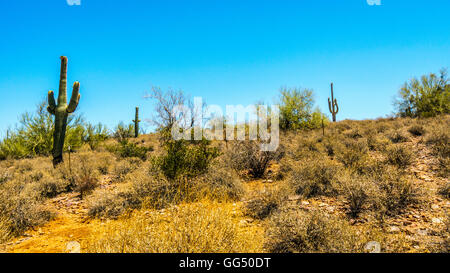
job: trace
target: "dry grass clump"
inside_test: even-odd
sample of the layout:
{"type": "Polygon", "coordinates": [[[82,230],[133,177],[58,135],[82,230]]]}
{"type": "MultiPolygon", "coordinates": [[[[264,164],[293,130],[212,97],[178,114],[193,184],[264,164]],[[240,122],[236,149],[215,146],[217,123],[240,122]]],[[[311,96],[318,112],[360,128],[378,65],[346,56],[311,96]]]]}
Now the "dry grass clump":
{"type": "Polygon", "coordinates": [[[60,174],[63,179],[70,182],[69,190],[74,190],[80,193],[80,197],[82,200],[84,196],[89,193],[97,187],[100,176],[95,157],[90,154],[84,153],[72,157],[70,164],[65,164],[59,167],[58,170],[60,174]]]}
{"type": "Polygon", "coordinates": [[[421,203],[423,196],[423,194],[416,185],[411,182],[409,178],[393,170],[390,170],[381,175],[377,180],[375,177],[375,182],[378,187],[378,195],[374,204],[374,207],[380,212],[380,216],[388,215],[389,216],[394,216],[402,212],[402,210],[411,205],[421,203]]]}
{"type": "Polygon", "coordinates": [[[0,186],[0,237],[7,240],[11,236],[18,236],[28,229],[42,224],[51,219],[52,215],[49,211],[44,208],[43,204],[43,199],[40,193],[35,188],[37,183],[27,183],[20,178],[6,182],[0,186]]]}
{"type": "Polygon", "coordinates": [[[283,202],[287,199],[288,195],[285,189],[266,189],[262,192],[261,192],[253,197],[246,203],[244,211],[245,214],[253,218],[262,220],[270,216],[274,212],[282,206],[283,202]]]}
{"type": "Polygon", "coordinates": [[[404,169],[408,167],[413,163],[414,159],[414,155],[409,148],[401,145],[390,145],[386,148],[385,152],[386,158],[387,163],[391,164],[399,168],[404,169]]]}
{"type": "Polygon", "coordinates": [[[404,131],[399,129],[394,129],[396,130],[393,130],[387,134],[388,138],[394,143],[402,143],[407,142],[410,140],[409,138],[404,131]]]}
{"type": "Polygon", "coordinates": [[[359,141],[349,140],[344,142],[344,146],[340,146],[337,152],[337,159],[344,164],[344,167],[357,169],[365,165],[368,157],[368,149],[367,140],[363,139],[357,140],[359,141]]]}
{"type": "Polygon", "coordinates": [[[445,184],[440,187],[439,192],[440,194],[446,198],[450,199],[450,182],[447,181],[445,184]]]}
{"type": "Polygon", "coordinates": [[[13,174],[10,172],[6,170],[0,169],[0,186],[3,182],[4,183],[12,179],[13,178],[13,174]]]}
{"type": "Polygon", "coordinates": [[[232,206],[207,202],[198,203],[184,204],[178,207],[173,207],[163,211],[154,211],[138,212],[129,217],[109,224],[105,232],[95,238],[87,247],[87,252],[102,253],[236,253],[261,252],[260,243],[262,239],[257,234],[241,232],[239,226],[236,222],[232,206]]]}
{"type": "Polygon", "coordinates": [[[418,124],[414,124],[416,125],[413,125],[408,128],[408,132],[412,134],[411,135],[418,137],[418,136],[422,136],[426,134],[426,130],[423,125],[418,124]]]}
{"type": "Polygon", "coordinates": [[[270,220],[266,232],[266,238],[265,247],[269,252],[280,253],[336,253],[363,252],[364,244],[358,235],[345,220],[314,210],[314,211],[305,212],[296,210],[284,210],[273,215],[270,220]]]}
{"type": "Polygon", "coordinates": [[[241,197],[243,190],[241,182],[232,171],[225,168],[210,168],[204,175],[193,178],[181,177],[174,180],[167,179],[162,172],[156,170],[150,166],[143,166],[132,173],[132,176],[127,176],[124,183],[119,186],[114,192],[103,190],[96,191],[88,200],[88,213],[91,217],[104,218],[116,218],[125,212],[130,209],[144,208],[151,209],[163,209],[173,204],[177,204],[181,202],[192,202],[203,199],[216,200],[223,202],[231,200],[237,200],[241,197]]]}
{"type": "Polygon", "coordinates": [[[239,200],[244,192],[243,186],[241,181],[237,175],[234,171],[228,168],[223,164],[218,164],[210,167],[206,173],[196,178],[192,181],[193,185],[193,189],[195,192],[195,199],[202,199],[207,198],[213,200],[222,201],[226,201],[239,200]]]}
{"type": "Polygon", "coordinates": [[[284,149],[280,146],[277,151],[273,152],[265,151],[261,151],[261,143],[254,141],[238,141],[233,143],[231,148],[228,154],[228,158],[231,165],[235,170],[240,171],[247,171],[250,176],[254,178],[260,178],[264,176],[268,167],[270,162],[279,160],[283,157],[284,153],[284,149]]]}
{"type": "Polygon", "coordinates": [[[339,178],[340,182],[341,191],[344,197],[348,204],[348,213],[351,217],[356,218],[364,210],[370,208],[371,203],[373,203],[376,196],[377,186],[366,176],[352,174],[348,174],[339,178]]]}
{"type": "Polygon", "coordinates": [[[117,163],[113,165],[112,177],[112,181],[115,182],[123,182],[128,174],[131,173],[138,168],[138,166],[135,161],[131,161],[127,159],[123,160],[121,160],[117,162],[117,163]]]}
{"type": "Polygon", "coordinates": [[[320,195],[326,195],[331,196],[336,194],[336,178],[338,177],[340,169],[339,165],[328,159],[322,158],[323,159],[310,160],[298,168],[293,170],[288,180],[295,193],[307,198],[320,195]]]}
{"type": "Polygon", "coordinates": [[[101,218],[106,218],[115,219],[126,212],[127,210],[141,207],[141,202],[136,196],[132,190],[122,188],[117,190],[113,191],[101,189],[94,191],[92,195],[87,198],[88,210],[88,214],[90,217],[101,218]]]}
{"type": "Polygon", "coordinates": [[[433,128],[428,136],[425,141],[427,145],[431,146],[433,153],[437,158],[439,163],[439,173],[443,178],[448,178],[450,171],[450,146],[448,126],[439,124],[433,128]]]}

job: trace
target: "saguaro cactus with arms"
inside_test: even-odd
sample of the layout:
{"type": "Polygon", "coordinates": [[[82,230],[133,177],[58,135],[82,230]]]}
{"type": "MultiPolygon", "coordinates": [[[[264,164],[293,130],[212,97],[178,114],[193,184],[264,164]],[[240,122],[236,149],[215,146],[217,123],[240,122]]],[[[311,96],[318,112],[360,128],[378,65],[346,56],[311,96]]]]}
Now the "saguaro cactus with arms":
{"type": "Polygon", "coordinates": [[[53,164],[55,167],[59,164],[63,162],[63,152],[67,123],[69,114],[74,112],[78,105],[80,97],[79,90],[80,86],[79,82],[75,82],[73,86],[72,96],[68,105],[67,102],[67,64],[68,60],[66,56],[61,56],[61,66],[59,90],[57,105],[54,97],[54,93],[51,89],[48,93],[48,112],[55,116],[54,129],[54,138],[52,156],[53,154],[53,164]]]}
{"type": "Polygon", "coordinates": [[[136,107],[135,120],[133,120],[134,124],[135,132],[135,137],[136,139],[139,135],[139,122],[141,122],[141,120],[139,120],[139,107],[136,107]]]}
{"type": "Polygon", "coordinates": [[[339,110],[338,104],[336,99],[334,97],[333,87],[333,83],[331,83],[331,101],[329,97],[328,100],[329,110],[332,115],[333,122],[336,122],[336,115],[338,114],[339,110]]]}

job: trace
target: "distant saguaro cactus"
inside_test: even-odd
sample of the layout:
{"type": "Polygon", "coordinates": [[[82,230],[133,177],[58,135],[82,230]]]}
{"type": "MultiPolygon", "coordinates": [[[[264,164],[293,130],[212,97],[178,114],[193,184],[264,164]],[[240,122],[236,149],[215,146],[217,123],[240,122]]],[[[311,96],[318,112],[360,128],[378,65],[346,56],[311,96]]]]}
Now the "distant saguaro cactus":
{"type": "Polygon", "coordinates": [[[135,132],[135,137],[136,139],[139,135],[139,122],[141,122],[141,120],[139,120],[139,107],[136,107],[135,120],[133,120],[134,124],[135,132]]]}
{"type": "Polygon", "coordinates": [[[338,104],[336,99],[334,97],[333,87],[333,83],[331,83],[331,101],[329,97],[328,100],[329,110],[332,115],[333,122],[336,122],[336,115],[338,114],[339,110],[338,104]]]}
{"type": "Polygon", "coordinates": [[[48,93],[48,112],[55,116],[54,131],[54,138],[52,154],[53,156],[53,164],[55,167],[59,164],[63,162],[63,152],[67,123],[69,114],[74,112],[78,105],[80,97],[79,90],[80,86],[79,82],[75,82],[73,86],[72,97],[71,97],[69,105],[67,105],[67,57],[64,56],[60,57],[61,61],[61,66],[59,90],[58,99],[58,104],[55,103],[54,93],[51,89],[48,93]]]}

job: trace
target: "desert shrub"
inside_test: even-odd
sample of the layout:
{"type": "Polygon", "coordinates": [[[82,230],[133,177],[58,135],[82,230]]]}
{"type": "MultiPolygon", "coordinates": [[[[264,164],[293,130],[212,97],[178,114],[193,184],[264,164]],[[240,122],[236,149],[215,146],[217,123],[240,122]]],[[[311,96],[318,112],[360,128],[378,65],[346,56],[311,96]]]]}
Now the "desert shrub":
{"type": "Polygon", "coordinates": [[[336,217],[332,216],[316,211],[304,212],[293,210],[287,210],[274,214],[271,218],[266,233],[266,238],[265,247],[269,252],[278,253],[315,253],[320,252],[324,253],[359,252],[363,252],[363,244],[356,233],[347,222],[336,217]]]}
{"type": "Polygon", "coordinates": [[[348,132],[343,134],[347,137],[354,139],[358,139],[363,137],[362,131],[361,129],[357,127],[358,128],[352,129],[348,132]]]}
{"type": "Polygon", "coordinates": [[[440,187],[439,192],[440,194],[446,198],[450,199],[450,182],[446,182],[445,184],[440,187]]]}
{"type": "Polygon", "coordinates": [[[284,155],[284,151],[283,147],[279,147],[275,152],[267,151],[261,151],[260,143],[253,141],[239,141],[234,143],[233,143],[228,155],[229,160],[231,165],[235,170],[240,171],[248,171],[248,174],[254,178],[259,178],[264,176],[267,169],[271,161],[277,161],[281,159],[284,155]]]}
{"type": "Polygon", "coordinates": [[[161,170],[168,179],[174,180],[183,177],[192,178],[203,174],[207,172],[210,165],[220,154],[218,148],[211,146],[211,141],[204,139],[200,141],[191,141],[167,139],[163,141],[164,154],[160,156],[153,158],[153,164],[161,170]]]}
{"type": "Polygon", "coordinates": [[[34,184],[35,185],[35,189],[34,189],[38,194],[44,198],[51,198],[56,196],[61,193],[66,192],[70,189],[70,182],[65,180],[59,179],[59,178],[48,175],[43,175],[43,176],[39,181],[34,184]]]}
{"type": "Polygon", "coordinates": [[[287,195],[284,191],[273,189],[268,189],[270,190],[265,190],[253,198],[248,201],[245,206],[245,214],[253,218],[258,219],[264,219],[268,217],[275,211],[280,208],[283,202],[287,199],[287,195]]]}
{"type": "Polygon", "coordinates": [[[116,165],[114,164],[116,160],[116,159],[112,154],[108,153],[96,153],[95,155],[96,159],[95,163],[96,167],[100,174],[105,175],[109,174],[112,170],[112,167],[116,165]]]}
{"type": "Polygon", "coordinates": [[[135,132],[133,124],[126,125],[122,122],[120,122],[116,127],[114,131],[113,136],[118,142],[125,142],[130,138],[134,137],[135,132]]]}
{"type": "Polygon", "coordinates": [[[126,189],[121,189],[113,191],[101,189],[95,191],[87,198],[88,214],[90,217],[99,218],[105,218],[116,219],[130,209],[134,209],[140,207],[142,203],[141,201],[132,190],[126,189]]]}
{"type": "Polygon", "coordinates": [[[74,190],[80,193],[80,197],[81,199],[87,194],[97,187],[99,178],[99,174],[100,175],[95,163],[95,158],[89,157],[89,155],[83,154],[75,157],[71,160],[71,164],[65,164],[58,167],[57,171],[62,179],[68,181],[68,185],[67,187],[68,191],[74,190]]]}
{"type": "Polygon", "coordinates": [[[26,184],[17,180],[13,180],[0,185],[0,218],[4,236],[17,236],[29,229],[42,224],[51,219],[52,215],[42,204],[42,198],[39,193],[34,190],[34,184],[26,184]]]}
{"type": "Polygon", "coordinates": [[[397,107],[398,115],[402,117],[432,117],[441,114],[446,114],[450,113],[450,85],[446,70],[442,69],[439,76],[433,73],[422,76],[420,80],[414,78],[409,83],[405,83],[399,92],[398,98],[394,105],[397,107]]]}
{"type": "Polygon", "coordinates": [[[412,134],[414,136],[421,136],[425,135],[426,131],[424,127],[422,125],[416,124],[417,125],[412,125],[412,126],[408,128],[408,132],[412,134]]]}
{"type": "Polygon", "coordinates": [[[100,123],[96,125],[93,125],[89,123],[85,124],[85,129],[83,138],[84,142],[88,144],[91,149],[91,150],[95,150],[99,147],[100,143],[101,143],[109,138],[108,128],[100,123]]]}
{"type": "Polygon", "coordinates": [[[369,207],[371,202],[374,197],[374,193],[376,190],[374,183],[369,179],[365,176],[356,175],[346,175],[339,178],[341,190],[344,197],[348,204],[348,214],[352,217],[357,217],[364,209],[369,207]]]}
{"type": "Polygon", "coordinates": [[[390,216],[398,214],[405,208],[410,205],[420,203],[422,195],[418,188],[406,177],[393,170],[388,170],[377,179],[375,181],[378,187],[378,195],[374,204],[374,208],[378,210],[382,214],[390,216]]]}
{"type": "Polygon", "coordinates": [[[385,152],[386,156],[387,163],[391,164],[398,167],[399,168],[404,169],[408,167],[412,164],[414,159],[413,154],[407,147],[399,145],[391,145],[387,147],[385,152]]]}
{"type": "Polygon", "coordinates": [[[240,231],[238,224],[233,221],[233,211],[225,206],[208,203],[196,203],[181,206],[177,208],[170,208],[163,212],[157,211],[150,211],[143,213],[136,213],[131,217],[122,219],[116,222],[110,223],[102,234],[94,236],[87,248],[87,252],[102,253],[234,253],[261,252],[261,236],[251,233],[245,234],[240,231]]]}
{"type": "Polygon", "coordinates": [[[388,138],[394,143],[401,143],[409,141],[409,139],[408,137],[403,130],[394,130],[388,133],[388,138]]]}
{"type": "Polygon", "coordinates": [[[345,165],[345,167],[358,169],[365,164],[368,154],[368,150],[367,141],[362,140],[358,141],[351,140],[344,142],[344,146],[341,146],[337,152],[337,159],[345,165]]]}
{"type": "Polygon", "coordinates": [[[4,183],[8,181],[13,178],[13,174],[12,174],[9,172],[4,170],[0,170],[0,186],[3,182],[4,183]]]}
{"type": "Polygon", "coordinates": [[[139,158],[142,160],[146,160],[147,158],[147,154],[149,151],[153,151],[153,147],[147,147],[139,146],[135,143],[129,142],[128,140],[124,140],[119,142],[119,144],[113,146],[109,146],[108,149],[111,152],[123,158],[127,158],[134,157],[139,158]]]}
{"type": "Polygon", "coordinates": [[[19,173],[24,174],[33,171],[33,165],[30,160],[22,160],[18,162],[17,163],[15,166],[15,170],[19,173]]]}
{"type": "Polygon", "coordinates": [[[242,184],[240,180],[237,176],[234,171],[227,168],[226,166],[217,164],[219,165],[212,166],[205,174],[198,177],[194,179],[193,184],[194,192],[195,190],[196,199],[208,198],[210,199],[222,201],[231,200],[239,200],[243,193],[244,192],[242,184]]]}
{"type": "Polygon", "coordinates": [[[389,139],[384,136],[380,135],[372,134],[368,134],[366,138],[367,139],[367,143],[369,150],[374,151],[384,151],[386,146],[390,144],[391,142],[389,139]]]}
{"type": "Polygon", "coordinates": [[[450,171],[450,143],[449,139],[448,126],[444,125],[433,129],[428,136],[425,141],[427,145],[431,146],[433,154],[437,157],[439,165],[439,174],[443,177],[447,178],[450,171]]]}
{"type": "Polygon", "coordinates": [[[434,154],[445,157],[450,157],[450,145],[448,127],[446,126],[442,126],[441,128],[437,128],[430,133],[426,140],[426,143],[432,147],[434,154]]]}
{"type": "Polygon", "coordinates": [[[152,172],[148,174],[144,173],[136,176],[132,182],[133,191],[146,208],[160,209],[169,206],[170,204],[179,202],[188,197],[186,196],[189,192],[189,188],[190,184],[185,179],[173,180],[168,180],[164,175],[164,174],[152,172]]]}
{"type": "Polygon", "coordinates": [[[123,182],[126,176],[130,173],[136,169],[136,165],[135,167],[129,160],[121,160],[114,165],[112,173],[113,175],[112,180],[115,182],[123,182]]]}
{"type": "Polygon", "coordinates": [[[334,195],[336,192],[335,182],[340,170],[339,166],[334,163],[330,160],[322,159],[317,160],[311,160],[307,162],[299,168],[294,170],[289,178],[289,183],[295,192],[295,193],[307,198],[319,195],[334,195]]]}

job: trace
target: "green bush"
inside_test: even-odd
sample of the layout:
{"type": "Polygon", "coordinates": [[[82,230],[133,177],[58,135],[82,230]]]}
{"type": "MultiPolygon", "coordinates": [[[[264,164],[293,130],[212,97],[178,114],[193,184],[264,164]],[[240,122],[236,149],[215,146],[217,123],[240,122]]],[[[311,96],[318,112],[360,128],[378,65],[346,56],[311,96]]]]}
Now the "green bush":
{"type": "MultiPolygon", "coordinates": [[[[20,126],[14,131],[7,131],[7,137],[0,142],[0,161],[8,158],[15,159],[19,159],[28,157],[43,156],[48,156],[52,153],[54,124],[52,115],[46,109],[46,101],[39,104],[35,113],[28,113],[23,114],[20,120],[20,126]]],[[[85,132],[84,122],[83,117],[76,115],[69,116],[64,147],[67,152],[69,145],[73,151],[82,146],[85,142],[84,136],[85,132]]]]}
{"type": "Polygon", "coordinates": [[[313,129],[322,127],[322,120],[325,126],[329,121],[327,117],[317,109],[313,110],[314,103],[313,92],[314,91],[307,89],[300,90],[296,88],[290,89],[283,88],[280,92],[280,128],[284,130],[313,129]]]}
{"type": "Polygon", "coordinates": [[[100,123],[96,125],[93,125],[89,123],[87,123],[85,127],[84,138],[84,142],[85,142],[90,146],[91,150],[95,150],[99,147],[100,143],[108,139],[109,135],[107,127],[103,125],[100,123]]]}
{"type": "Polygon", "coordinates": [[[120,140],[119,144],[113,146],[109,146],[108,149],[111,152],[123,158],[138,158],[142,160],[146,160],[148,155],[148,152],[153,150],[153,148],[152,147],[148,147],[138,146],[137,144],[130,142],[126,139],[125,139],[121,141],[120,140]]]}
{"type": "Polygon", "coordinates": [[[218,148],[210,146],[211,142],[205,139],[198,141],[174,140],[170,138],[167,138],[162,145],[165,152],[163,155],[153,158],[154,164],[160,169],[168,179],[174,180],[180,177],[186,177],[191,178],[206,173],[210,164],[219,154],[218,148]]]}
{"type": "Polygon", "coordinates": [[[399,92],[398,98],[395,103],[399,116],[404,117],[432,117],[441,114],[446,114],[450,113],[450,86],[447,71],[442,69],[439,76],[433,73],[422,76],[420,80],[416,78],[412,79],[409,83],[405,83],[399,92]]]}

